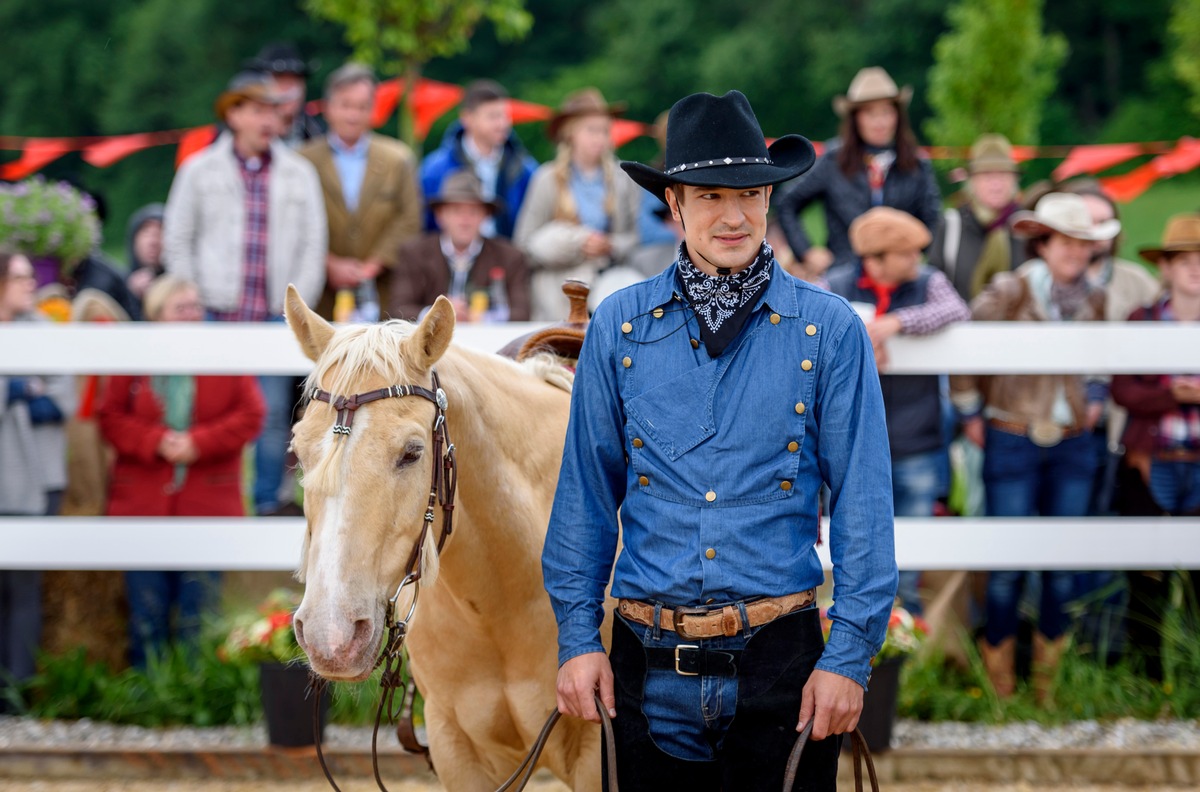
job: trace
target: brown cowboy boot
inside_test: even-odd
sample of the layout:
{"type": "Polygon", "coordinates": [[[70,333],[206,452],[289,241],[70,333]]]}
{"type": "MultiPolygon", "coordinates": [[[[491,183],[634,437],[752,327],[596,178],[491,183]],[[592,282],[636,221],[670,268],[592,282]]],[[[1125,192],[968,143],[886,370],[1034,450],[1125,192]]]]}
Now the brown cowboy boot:
{"type": "Polygon", "coordinates": [[[1068,642],[1065,634],[1054,640],[1050,640],[1040,633],[1035,633],[1033,640],[1033,651],[1031,672],[1036,701],[1042,706],[1051,701],[1051,693],[1062,657],[1068,642]]]}
{"type": "Polygon", "coordinates": [[[997,646],[993,646],[984,638],[979,638],[978,645],[988,678],[997,696],[1002,699],[1010,698],[1015,690],[1015,658],[1016,636],[1010,636],[997,646]]]}

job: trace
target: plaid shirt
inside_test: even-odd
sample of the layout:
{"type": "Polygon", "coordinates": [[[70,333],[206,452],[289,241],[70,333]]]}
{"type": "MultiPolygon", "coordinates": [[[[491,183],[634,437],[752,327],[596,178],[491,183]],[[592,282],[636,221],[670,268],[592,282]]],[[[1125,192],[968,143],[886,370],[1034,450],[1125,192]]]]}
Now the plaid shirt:
{"type": "Polygon", "coordinates": [[[245,191],[244,278],[241,301],[238,309],[231,312],[212,312],[212,318],[218,321],[251,322],[266,321],[270,316],[267,295],[268,186],[269,180],[270,152],[265,153],[260,159],[247,160],[235,151],[234,155],[237,160],[245,191]]]}
{"type": "Polygon", "coordinates": [[[901,321],[902,333],[908,335],[926,335],[934,332],[953,322],[966,321],[971,319],[971,310],[958,294],[950,280],[941,271],[933,271],[928,281],[925,302],[919,305],[898,309],[892,314],[901,321]]]}

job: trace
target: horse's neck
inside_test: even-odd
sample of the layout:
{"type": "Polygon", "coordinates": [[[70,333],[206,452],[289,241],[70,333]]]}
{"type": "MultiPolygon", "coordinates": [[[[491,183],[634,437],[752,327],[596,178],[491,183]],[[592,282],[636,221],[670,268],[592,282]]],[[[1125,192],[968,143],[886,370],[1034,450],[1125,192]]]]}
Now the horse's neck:
{"type": "Polygon", "coordinates": [[[460,471],[453,534],[447,542],[439,565],[447,587],[471,599],[475,607],[489,601],[501,607],[534,592],[541,596],[540,555],[561,458],[570,395],[527,373],[515,371],[504,361],[459,350],[438,365],[440,379],[452,402],[446,416],[460,471]]]}

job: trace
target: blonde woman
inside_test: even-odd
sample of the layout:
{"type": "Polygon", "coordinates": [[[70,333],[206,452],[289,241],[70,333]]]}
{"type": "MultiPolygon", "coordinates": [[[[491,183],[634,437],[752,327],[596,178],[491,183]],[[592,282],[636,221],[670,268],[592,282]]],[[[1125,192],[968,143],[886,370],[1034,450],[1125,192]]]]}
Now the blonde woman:
{"type": "Polygon", "coordinates": [[[558,144],[555,160],[541,165],[534,175],[514,231],[514,242],[526,252],[532,272],[531,311],[533,321],[561,320],[568,315],[569,305],[560,288],[564,280],[572,277],[592,284],[599,273],[621,263],[639,243],[637,220],[640,198],[632,181],[619,169],[611,141],[611,122],[624,108],[608,104],[597,89],[585,88],[568,96],[547,125],[547,134],[558,144]]]}

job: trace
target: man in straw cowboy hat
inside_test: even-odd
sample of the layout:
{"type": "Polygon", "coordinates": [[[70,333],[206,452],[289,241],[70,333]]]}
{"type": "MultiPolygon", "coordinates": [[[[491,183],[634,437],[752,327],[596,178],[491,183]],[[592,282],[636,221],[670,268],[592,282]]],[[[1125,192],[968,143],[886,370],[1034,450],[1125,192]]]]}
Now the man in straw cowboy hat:
{"type": "Polygon", "coordinates": [[[581,352],[562,467],[543,557],[544,578],[559,625],[559,710],[595,721],[594,691],[615,719],[619,774],[623,789],[764,789],[780,786],[796,732],[812,721],[814,742],[805,750],[798,789],[834,790],[839,740],[824,740],[856,726],[873,655],[880,649],[896,588],[889,457],[881,394],[869,337],[847,302],[783,273],[764,239],[771,186],[808,170],[814,159],[812,145],[799,135],[786,135],[768,147],[747,98],[734,90],[721,97],[700,93],[683,98],[670,111],[664,171],[628,161],[621,165],[636,182],[668,206],[685,231],[676,259],[662,274],[616,293],[598,306],[581,352]],[[825,645],[813,593],[824,577],[817,553],[821,483],[830,486],[831,550],[838,572],[830,638],[825,645]],[[609,575],[618,604],[610,656],[605,657],[600,630],[609,575]],[[618,510],[623,548],[618,557],[618,510]]]}

